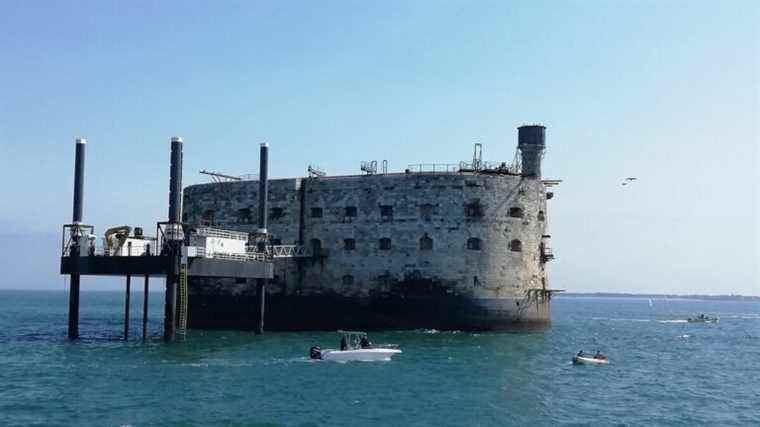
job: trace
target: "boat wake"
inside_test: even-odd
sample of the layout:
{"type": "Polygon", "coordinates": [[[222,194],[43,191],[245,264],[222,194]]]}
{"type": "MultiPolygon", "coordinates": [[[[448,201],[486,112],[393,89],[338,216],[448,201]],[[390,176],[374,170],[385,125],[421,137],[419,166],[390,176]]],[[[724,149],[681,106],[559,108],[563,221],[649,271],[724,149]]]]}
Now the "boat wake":
{"type": "Polygon", "coordinates": [[[645,319],[625,318],[616,318],[596,317],[592,317],[592,320],[600,320],[615,321],[636,322],[650,322],[653,320],[649,319],[645,319]]]}
{"type": "Polygon", "coordinates": [[[750,314],[739,313],[741,314],[725,315],[721,315],[721,318],[724,319],[728,318],[729,319],[734,319],[755,320],[760,320],[760,314],[756,314],[748,313],[750,314]]]}
{"type": "Polygon", "coordinates": [[[669,324],[667,323],[673,324],[677,324],[688,323],[688,320],[684,319],[676,319],[672,320],[661,320],[657,321],[660,323],[664,323],[669,324]]]}

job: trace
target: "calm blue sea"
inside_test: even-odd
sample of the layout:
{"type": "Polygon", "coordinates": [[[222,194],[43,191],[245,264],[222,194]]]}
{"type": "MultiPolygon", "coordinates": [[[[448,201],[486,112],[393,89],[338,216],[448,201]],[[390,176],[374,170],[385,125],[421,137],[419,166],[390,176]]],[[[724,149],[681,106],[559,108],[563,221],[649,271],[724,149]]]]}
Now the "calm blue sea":
{"type": "MultiPolygon", "coordinates": [[[[553,307],[554,328],[544,333],[526,334],[440,332],[432,330],[374,333],[371,338],[377,343],[397,343],[404,352],[391,362],[351,363],[310,362],[306,356],[310,345],[337,346],[338,336],[331,333],[271,333],[261,336],[235,331],[191,331],[184,342],[167,345],[160,342],[162,294],[152,294],[150,330],[154,338],[143,344],[136,333],[130,342],[121,342],[123,294],[102,292],[83,292],[81,330],[85,338],[75,344],[65,341],[67,300],[65,292],[0,291],[0,426],[111,425],[227,425],[306,426],[331,425],[458,426],[589,424],[607,425],[760,425],[760,304],[756,302],[656,300],[617,298],[556,298],[553,307]],[[591,351],[599,349],[610,356],[611,366],[571,366],[570,357],[580,349],[591,351]],[[718,325],[685,324],[681,320],[702,311],[722,317],[718,325]]],[[[133,293],[133,331],[138,334],[142,295],[133,293]]]]}

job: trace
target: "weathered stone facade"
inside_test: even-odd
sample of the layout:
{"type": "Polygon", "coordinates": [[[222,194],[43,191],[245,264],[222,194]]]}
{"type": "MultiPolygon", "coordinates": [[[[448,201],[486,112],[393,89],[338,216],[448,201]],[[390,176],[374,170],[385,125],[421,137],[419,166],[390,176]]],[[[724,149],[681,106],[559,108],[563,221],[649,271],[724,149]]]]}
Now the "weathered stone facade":
{"type": "MultiPolygon", "coordinates": [[[[540,179],[504,174],[456,173],[413,173],[270,180],[268,229],[275,243],[307,245],[310,258],[276,260],[274,280],[267,286],[267,324],[269,329],[329,329],[335,327],[428,327],[474,329],[506,329],[549,324],[548,300],[538,291],[547,287],[540,242],[545,229],[546,192],[540,179]],[[332,321],[317,321],[333,309],[351,313],[350,318],[335,316],[332,321]],[[291,312],[289,319],[281,311],[308,311],[306,320],[291,312]]],[[[184,192],[184,223],[253,232],[257,227],[257,181],[242,181],[189,186],[184,192]]],[[[196,280],[191,283],[191,323],[197,326],[246,327],[253,321],[253,284],[222,280],[196,280]]]]}

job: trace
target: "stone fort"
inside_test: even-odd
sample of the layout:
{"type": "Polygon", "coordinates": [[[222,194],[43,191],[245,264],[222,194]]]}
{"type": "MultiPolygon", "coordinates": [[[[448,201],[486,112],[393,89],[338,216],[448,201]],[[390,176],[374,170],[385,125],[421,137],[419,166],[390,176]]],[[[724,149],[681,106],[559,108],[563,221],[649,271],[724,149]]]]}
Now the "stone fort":
{"type": "MultiPolygon", "coordinates": [[[[541,329],[550,323],[546,262],[553,257],[547,240],[547,199],[552,196],[541,176],[545,127],[538,125],[520,127],[518,136],[520,155],[516,164],[487,165],[478,159],[442,171],[422,166],[397,173],[369,171],[365,175],[331,176],[270,180],[268,227],[272,245],[293,244],[304,246],[306,256],[275,262],[275,276],[267,288],[267,326],[273,330],[360,328],[422,328],[487,330],[541,329]]],[[[257,225],[258,182],[242,180],[195,185],[185,188],[183,223],[255,233],[257,225]]],[[[190,284],[190,327],[223,327],[246,328],[253,326],[255,285],[232,279],[195,279],[190,284]]]]}

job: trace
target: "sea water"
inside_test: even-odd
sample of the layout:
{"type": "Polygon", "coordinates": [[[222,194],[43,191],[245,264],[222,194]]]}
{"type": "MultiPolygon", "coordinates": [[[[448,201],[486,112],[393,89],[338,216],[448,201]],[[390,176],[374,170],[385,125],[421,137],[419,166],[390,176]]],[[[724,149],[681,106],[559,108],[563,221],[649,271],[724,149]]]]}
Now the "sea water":
{"type": "Polygon", "coordinates": [[[184,341],[168,345],[160,342],[163,294],[151,294],[148,342],[140,340],[141,293],[132,294],[131,340],[120,341],[123,328],[123,293],[113,292],[83,292],[81,303],[81,341],[66,341],[67,293],[0,291],[0,426],[27,425],[223,425],[306,426],[329,425],[458,426],[589,424],[611,425],[760,425],[760,302],[677,300],[623,298],[554,298],[552,328],[544,333],[483,333],[425,330],[377,332],[370,335],[375,344],[396,344],[404,351],[389,362],[334,363],[308,360],[309,346],[337,347],[339,337],[331,332],[269,333],[261,336],[239,331],[190,331],[184,341]],[[572,366],[571,357],[580,350],[605,352],[612,362],[607,366],[572,366]],[[720,316],[719,324],[687,324],[684,319],[702,312],[720,316]]]}

